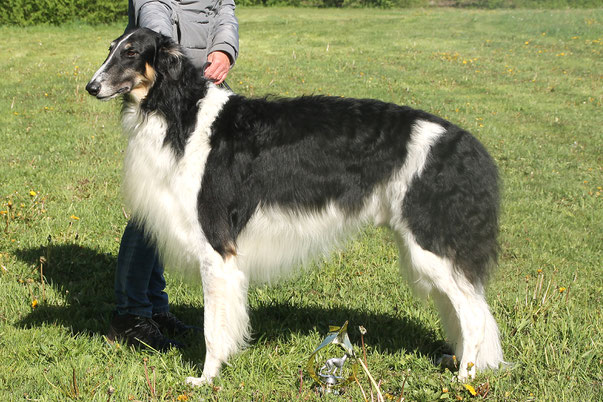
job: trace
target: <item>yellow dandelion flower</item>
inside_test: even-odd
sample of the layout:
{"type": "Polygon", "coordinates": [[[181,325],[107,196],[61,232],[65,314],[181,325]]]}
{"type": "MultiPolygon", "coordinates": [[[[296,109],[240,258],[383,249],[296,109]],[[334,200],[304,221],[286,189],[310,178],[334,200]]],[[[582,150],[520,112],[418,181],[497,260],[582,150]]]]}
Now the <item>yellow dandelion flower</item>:
{"type": "Polygon", "coordinates": [[[37,195],[38,194],[34,191],[32,189],[29,193],[29,195],[33,197],[37,195]]]}
{"type": "Polygon", "coordinates": [[[538,273],[542,273],[543,270],[542,269],[538,269],[537,271],[538,273]]]}
{"type": "Polygon", "coordinates": [[[2,210],[1,212],[0,210],[0,215],[6,215],[8,212],[6,210],[2,210]]]}
{"type": "Polygon", "coordinates": [[[566,288],[564,287],[560,287],[559,289],[559,293],[562,293],[566,291],[566,288]]]}
{"type": "Polygon", "coordinates": [[[477,394],[477,393],[474,387],[469,384],[464,384],[465,389],[473,396],[476,396],[477,394]]]}
{"type": "Polygon", "coordinates": [[[186,401],[188,400],[188,396],[183,394],[182,394],[177,397],[178,402],[179,401],[186,401]]]}
{"type": "Polygon", "coordinates": [[[34,299],[31,304],[31,306],[34,310],[38,305],[38,300],[36,299],[34,299]]]}
{"type": "Polygon", "coordinates": [[[79,220],[80,218],[74,215],[70,215],[72,216],[70,218],[75,220],[79,220]]]}
{"type": "Polygon", "coordinates": [[[525,41],[524,43],[525,45],[529,45],[530,42],[529,41],[525,41]]]}

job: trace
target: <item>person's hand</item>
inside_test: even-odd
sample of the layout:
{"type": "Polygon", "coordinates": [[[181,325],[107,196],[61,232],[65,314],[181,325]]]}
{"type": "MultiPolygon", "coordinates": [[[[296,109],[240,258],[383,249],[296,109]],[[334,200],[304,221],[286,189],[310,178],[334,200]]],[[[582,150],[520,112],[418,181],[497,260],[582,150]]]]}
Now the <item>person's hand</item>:
{"type": "Polygon", "coordinates": [[[221,84],[225,79],[229,71],[230,67],[230,60],[227,54],[220,51],[216,51],[209,54],[207,58],[208,66],[205,68],[204,75],[206,78],[212,81],[217,85],[221,84]]]}

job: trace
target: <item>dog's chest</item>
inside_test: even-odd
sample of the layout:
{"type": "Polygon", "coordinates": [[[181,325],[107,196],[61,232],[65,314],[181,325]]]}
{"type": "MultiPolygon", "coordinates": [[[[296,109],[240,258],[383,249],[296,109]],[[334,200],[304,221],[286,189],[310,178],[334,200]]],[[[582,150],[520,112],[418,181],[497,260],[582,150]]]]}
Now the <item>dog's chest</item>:
{"type": "Polygon", "coordinates": [[[123,192],[127,207],[131,210],[133,219],[143,225],[144,229],[156,243],[166,265],[185,263],[199,253],[207,242],[199,221],[197,201],[200,192],[207,159],[211,149],[210,144],[211,126],[229,95],[224,91],[212,86],[204,99],[199,104],[195,129],[189,135],[182,153],[177,154],[165,137],[168,135],[168,124],[160,113],[149,113],[145,116],[135,107],[123,109],[122,124],[128,140],[124,164],[123,192]]]}
{"type": "Polygon", "coordinates": [[[152,114],[143,119],[138,119],[135,114],[129,115],[124,112],[123,125],[129,138],[124,163],[124,172],[123,191],[126,203],[134,219],[143,224],[145,228],[157,241],[160,246],[175,242],[187,243],[187,239],[198,238],[200,231],[197,216],[197,197],[200,190],[205,163],[209,150],[207,136],[195,131],[186,145],[184,154],[179,157],[165,140],[167,125],[161,116],[152,114]]]}
{"type": "Polygon", "coordinates": [[[124,126],[128,135],[128,144],[124,164],[124,190],[127,201],[134,201],[141,197],[140,202],[134,202],[129,206],[134,209],[140,207],[139,203],[143,202],[151,204],[154,200],[158,201],[176,191],[179,180],[178,175],[179,171],[178,167],[180,163],[174,152],[165,142],[166,131],[167,127],[165,121],[160,116],[150,115],[137,124],[128,122],[135,117],[124,116],[124,126]]]}

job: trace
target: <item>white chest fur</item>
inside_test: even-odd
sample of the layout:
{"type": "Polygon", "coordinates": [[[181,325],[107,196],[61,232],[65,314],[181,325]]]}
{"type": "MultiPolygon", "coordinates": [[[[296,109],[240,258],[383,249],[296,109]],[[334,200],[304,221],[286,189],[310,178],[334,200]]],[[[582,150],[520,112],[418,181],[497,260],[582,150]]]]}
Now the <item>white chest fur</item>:
{"type": "Polygon", "coordinates": [[[186,143],[183,156],[177,157],[171,147],[165,144],[167,124],[163,116],[157,113],[151,113],[143,116],[138,107],[134,106],[125,109],[122,118],[122,124],[128,137],[128,143],[124,164],[123,191],[127,207],[132,211],[132,218],[144,228],[146,234],[156,243],[161,256],[166,265],[179,270],[198,265],[198,258],[207,244],[198,220],[197,199],[201,186],[205,165],[210,149],[209,140],[211,126],[230,93],[212,85],[203,99],[199,103],[196,128],[186,143]]]}

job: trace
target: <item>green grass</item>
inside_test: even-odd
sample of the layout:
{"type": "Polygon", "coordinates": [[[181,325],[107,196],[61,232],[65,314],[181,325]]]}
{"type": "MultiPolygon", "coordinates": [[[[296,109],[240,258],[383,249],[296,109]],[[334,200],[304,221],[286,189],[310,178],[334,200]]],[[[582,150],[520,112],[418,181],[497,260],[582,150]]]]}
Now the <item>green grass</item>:
{"type": "MultiPolygon", "coordinates": [[[[277,286],[252,289],[249,298],[255,339],[251,347],[232,359],[214,386],[191,390],[182,383],[185,376],[200,374],[204,354],[201,344],[163,354],[110,345],[104,338],[113,306],[113,273],[120,236],[126,222],[119,191],[124,142],[118,123],[119,102],[101,103],[84,94],[84,85],[105,57],[108,43],[122,32],[123,23],[96,27],[73,25],[60,27],[0,28],[3,39],[0,45],[0,212],[0,400],[69,400],[173,400],[179,398],[233,400],[311,400],[319,397],[307,373],[298,371],[332,325],[350,321],[350,338],[360,351],[359,324],[367,328],[368,367],[386,393],[409,400],[472,399],[468,391],[431,362],[446,348],[434,305],[417,300],[398,276],[396,249],[387,231],[371,229],[327,261],[277,286]]],[[[499,165],[504,187],[500,265],[489,286],[488,299],[500,326],[505,357],[516,365],[510,370],[480,374],[471,384],[489,400],[601,400],[602,386],[602,207],[601,203],[603,135],[602,89],[603,10],[519,10],[489,11],[438,9],[382,10],[240,9],[241,56],[228,81],[235,91],[250,96],[320,94],[378,98],[435,112],[472,131],[487,146],[499,165]]],[[[201,288],[167,277],[173,311],[188,322],[201,324],[201,288]]],[[[353,384],[346,389],[345,400],[361,400],[360,388],[353,384]]],[[[362,388],[369,393],[369,381],[361,374],[362,388]]]]}

